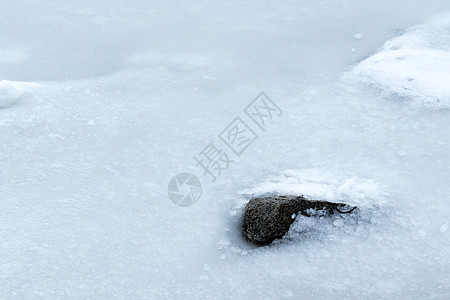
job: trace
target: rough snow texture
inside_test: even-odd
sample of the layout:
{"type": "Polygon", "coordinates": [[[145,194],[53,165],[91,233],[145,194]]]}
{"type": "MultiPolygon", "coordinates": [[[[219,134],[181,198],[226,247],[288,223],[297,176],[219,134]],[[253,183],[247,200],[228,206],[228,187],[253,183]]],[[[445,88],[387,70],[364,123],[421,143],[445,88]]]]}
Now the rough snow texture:
{"type": "Polygon", "coordinates": [[[348,204],[360,207],[364,207],[376,205],[381,205],[386,202],[387,191],[383,191],[379,184],[369,179],[363,179],[356,177],[346,177],[341,174],[336,174],[331,171],[318,169],[305,169],[301,170],[288,170],[276,177],[268,180],[253,188],[243,190],[240,192],[248,197],[258,197],[266,194],[289,195],[304,195],[307,199],[318,200],[324,200],[334,202],[344,202],[348,204]]]}
{"type": "Polygon", "coordinates": [[[447,14],[425,24],[411,28],[404,35],[392,39],[385,43],[382,50],[366,59],[353,68],[352,73],[348,79],[353,80],[358,80],[365,84],[369,85],[395,97],[399,97],[431,108],[450,108],[450,18],[447,14]]]}

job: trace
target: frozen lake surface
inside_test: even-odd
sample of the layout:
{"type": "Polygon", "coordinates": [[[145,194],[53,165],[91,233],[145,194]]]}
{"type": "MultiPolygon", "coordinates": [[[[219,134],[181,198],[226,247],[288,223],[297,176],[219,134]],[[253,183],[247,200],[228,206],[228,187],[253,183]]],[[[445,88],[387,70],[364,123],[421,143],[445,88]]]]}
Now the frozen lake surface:
{"type": "Polygon", "coordinates": [[[197,1],[194,5],[181,1],[97,1],[36,2],[22,0],[0,5],[0,298],[9,299],[253,299],[447,299],[450,294],[450,129],[450,3],[446,1],[353,1],[197,1]],[[241,239],[240,228],[243,206],[252,196],[267,194],[302,194],[309,198],[345,202],[361,207],[359,216],[324,219],[297,218],[286,238],[266,247],[256,248],[241,239]],[[201,200],[187,208],[175,206],[168,198],[167,185],[173,176],[182,172],[195,173],[203,185],[201,200]],[[211,141],[226,150],[233,161],[214,183],[193,160],[211,141]],[[258,137],[239,157],[225,147],[218,135],[237,117],[241,117],[258,137]],[[243,109],[263,90],[283,112],[262,130],[249,121],[243,109]]]}

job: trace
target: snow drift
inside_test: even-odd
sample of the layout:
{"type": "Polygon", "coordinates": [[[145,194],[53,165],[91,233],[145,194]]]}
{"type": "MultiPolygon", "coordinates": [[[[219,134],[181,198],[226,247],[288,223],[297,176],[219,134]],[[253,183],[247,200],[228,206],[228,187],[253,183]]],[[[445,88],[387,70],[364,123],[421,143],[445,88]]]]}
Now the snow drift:
{"type": "Polygon", "coordinates": [[[2,80],[0,83],[0,108],[6,108],[10,107],[27,98],[31,97],[33,90],[39,86],[39,84],[26,82],[17,82],[2,80]]]}
{"type": "Polygon", "coordinates": [[[353,68],[347,79],[361,82],[382,91],[387,94],[409,100],[417,104],[421,104],[433,108],[450,108],[450,14],[434,19],[428,23],[411,28],[403,35],[387,41],[379,52],[362,61],[353,68]]]}
{"type": "Polygon", "coordinates": [[[309,199],[318,200],[323,200],[335,202],[341,202],[362,207],[385,204],[384,198],[386,194],[377,183],[372,180],[358,178],[354,176],[348,177],[325,170],[317,169],[303,169],[301,170],[287,170],[279,176],[270,179],[255,187],[241,191],[242,195],[257,196],[261,196],[267,194],[303,195],[309,199]]]}

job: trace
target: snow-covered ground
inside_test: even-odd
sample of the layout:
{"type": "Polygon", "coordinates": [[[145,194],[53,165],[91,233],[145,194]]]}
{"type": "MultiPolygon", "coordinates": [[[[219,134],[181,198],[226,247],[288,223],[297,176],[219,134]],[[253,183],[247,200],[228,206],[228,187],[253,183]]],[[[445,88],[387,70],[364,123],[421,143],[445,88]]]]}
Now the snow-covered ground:
{"type": "Polygon", "coordinates": [[[346,0],[296,1],[146,1],[20,1],[0,2],[0,299],[162,299],[286,299],[447,299],[450,295],[450,129],[450,16],[449,1],[368,1],[346,0]],[[285,240],[257,249],[242,240],[239,228],[243,206],[252,195],[299,193],[309,197],[355,204],[361,208],[359,215],[321,219],[298,218],[285,240]],[[265,132],[253,126],[258,137],[214,183],[196,167],[194,157],[212,141],[221,146],[218,136],[237,115],[247,121],[243,109],[263,90],[283,111],[283,115],[272,122],[265,132]],[[204,188],[200,201],[188,208],[175,206],[168,198],[167,185],[172,176],[185,171],[198,175],[204,188]]]}

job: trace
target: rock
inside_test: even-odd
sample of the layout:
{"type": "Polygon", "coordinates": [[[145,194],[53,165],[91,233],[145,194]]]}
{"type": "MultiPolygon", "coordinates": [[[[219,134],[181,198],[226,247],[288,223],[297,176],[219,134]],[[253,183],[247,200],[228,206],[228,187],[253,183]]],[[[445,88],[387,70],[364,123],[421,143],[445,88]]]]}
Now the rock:
{"type": "Polygon", "coordinates": [[[257,245],[267,245],[276,239],[282,238],[288,231],[298,214],[310,217],[314,211],[321,211],[323,215],[331,215],[335,213],[349,213],[357,208],[343,203],[334,203],[325,201],[309,200],[301,196],[269,196],[271,197],[255,198],[251,199],[246,206],[243,221],[243,235],[249,241],[257,245]]]}

